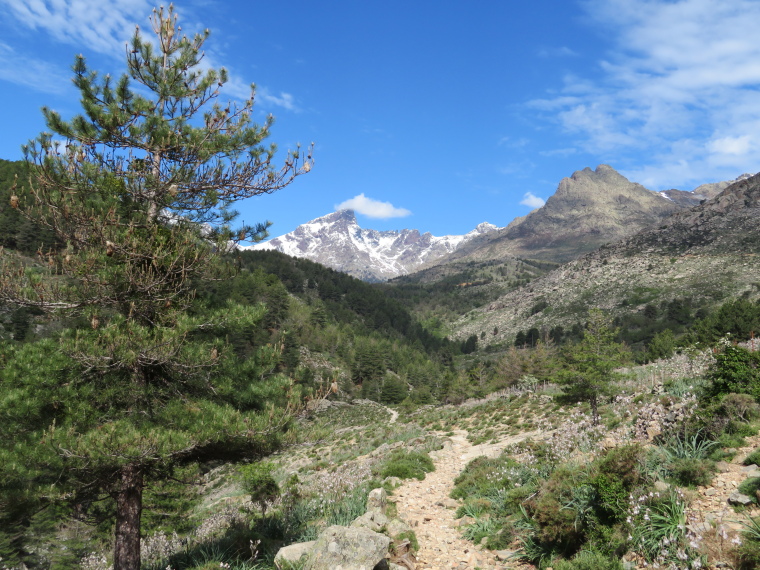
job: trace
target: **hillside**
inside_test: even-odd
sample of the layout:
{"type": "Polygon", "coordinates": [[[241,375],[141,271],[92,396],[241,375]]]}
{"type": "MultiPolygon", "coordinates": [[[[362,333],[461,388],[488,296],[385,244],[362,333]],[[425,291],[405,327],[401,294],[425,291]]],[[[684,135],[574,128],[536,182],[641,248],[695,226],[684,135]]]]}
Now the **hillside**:
{"type": "Polygon", "coordinates": [[[455,324],[459,337],[499,329],[494,341],[511,341],[519,330],[534,327],[547,330],[555,325],[570,326],[578,322],[589,308],[598,307],[618,315],[640,312],[649,304],[658,304],[687,296],[698,306],[711,307],[725,299],[741,296],[757,297],[760,271],[760,174],[734,183],[713,199],[663,220],[657,228],[646,230],[570,262],[540,278],[463,317],[455,324]]]}
{"type": "MultiPolygon", "coordinates": [[[[273,569],[271,558],[282,545],[319,538],[329,525],[354,528],[365,523],[394,541],[390,561],[409,561],[408,569],[459,561],[461,568],[528,569],[540,559],[521,540],[542,544],[540,532],[568,534],[567,544],[542,543],[559,568],[584,544],[600,544],[605,556],[641,564],[644,556],[633,541],[609,542],[612,530],[622,532],[626,500],[618,505],[619,520],[610,518],[599,492],[588,500],[587,510],[560,509],[570,524],[543,516],[574,489],[604,489],[602,475],[637,449],[667,453],[671,442],[655,435],[675,428],[670,419],[694,404],[691,385],[714,359],[709,351],[633,369],[613,387],[618,397],[600,403],[602,426],[593,425],[585,402],[571,407],[558,370],[567,362],[577,335],[562,349],[502,350],[523,328],[580,327],[590,307],[602,307],[619,316],[680,303],[693,314],[735,297],[757,298],[760,291],[760,175],[730,185],[718,197],[659,221],[656,226],[560,266],[555,262],[516,257],[456,261],[381,284],[370,284],[320,264],[273,251],[234,252],[228,278],[194,283],[205,308],[223,310],[230,304],[262,306],[260,319],[237,331],[197,331],[197,340],[224,340],[245,384],[281,374],[285,380],[278,392],[294,388],[308,397],[288,434],[286,449],[270,457],[268,462],[242,465],[210,460],[147,488],[143,529],[148,569],[219,567],[273,569]],[[364,515],[369,490],[380,481],[393,493],[386,519],[364,515]],[[401,480],[422,463],[435,470],[421,482],[401,480]],[[449,342],[443,316],[453,319],[469,311],[457,324],[458,339],[449,342]],[[593,511],[601,526],[582,517],[593,511]],[[195,485],[180,486],[175,476],[195,485]]],[[[38,511],[22,503],[15,511],[1,510],[0,555],[12,565],[106,568],[112,518],[88,502],[76,506],[100,526],[87,526],[69,511],[38,511]]],[[[669,463],[657,473],[671,484],[699,486],[685,512],[706,528],[717,519],[744,472],[739,464],[760,440],[742,441],[734,432],[714,435],[715,457],[731,459],[723,449],[740,449],[737,461],[711,469],[712,459],[685,474],[669,463]]],[[[80,316],[59,322],[8,305],[0,308],[0,339],[3,359],[56,338],[61,328],[95,331],[91,321],[80,316]]],[[[26,255],[42,279],[55,274],[49,259],[26,255]]],[[[7,241],[5,260],[22,255],[15,242],[7,241]]],[[[16,220],[10,237],[33,233],[16,220]]],[[[650,490],[652,474],[638,480],[636,489],[650,490]]],[[[70,384],[56,382],[49,387],[54,398],[70,384]]],[[[0,497],[0,507],[10,504],[8,491],[0,497]]],[[[708,416],[727,412],[710,408],[708,416]]],[[[603,177],[619,178],[601,168],[603,177]]],[[[696,380],[707,387],[708,376],[696,380]]]]}

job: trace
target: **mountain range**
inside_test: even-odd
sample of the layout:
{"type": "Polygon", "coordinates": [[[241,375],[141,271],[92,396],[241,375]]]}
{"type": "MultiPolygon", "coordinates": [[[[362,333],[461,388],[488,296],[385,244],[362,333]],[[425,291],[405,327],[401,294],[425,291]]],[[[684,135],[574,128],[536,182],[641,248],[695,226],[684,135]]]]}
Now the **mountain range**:
{"type": "Polygon", "coordinates": [[[450,235],[438,237],[412,229],[396,231],[382,231],[360,228],[353,210],[340,210],[298,226],[294,231],[266,242],[241,249],[266,250],[276,250],[292,256],[306,258],[370,282],[383,281],[412,272],[424,266],[438,262],[472,239],[499,230],[495,225],[484,222],[465,235],[450,235]]]}
{"type": "Polygon", "coordinates": [[[589,308],[597,307],[616,315],[639,313],[649,305],[659,307],[679,299],[699,307],[712,307],[727,299],[742,297],[756,297],[760,291],[760,174],[753,176],[742,176],[713,198],[669,216],[656,225],[572,260],[530,282],[529,286],[513,289],[494,301],[463,316],[452,326],[459,337],[488,332],[491,342],[510,341],[519,330],[534,328],[545,331],[552,327],[573,325],[589,308]]]}
{"type": "MultiPolygon", "coordinates": [[[[723,192],[732,182],[705,183],[693,191],[671,190],[655,192],[629,180],[607,165],[599,165],[595,170],[585,168],[561,180],[555,193],[543,206],[501,228],[484,222],[467,234],[438,237],[412,229],[382,231],[360,228],[352,210],[338,211],[305,223],[292,232],[248,248],[256,250],[276,250],[292,256],[306,258],[370,282],[384,281],[425,269],[453,264],[503,262],[509,258],[540,260],[546,262],[563,263],[657,224],[672,214],[697,205],[723,192]]],[[[748,178],[746,173],[733,182],[748,178]]]]}

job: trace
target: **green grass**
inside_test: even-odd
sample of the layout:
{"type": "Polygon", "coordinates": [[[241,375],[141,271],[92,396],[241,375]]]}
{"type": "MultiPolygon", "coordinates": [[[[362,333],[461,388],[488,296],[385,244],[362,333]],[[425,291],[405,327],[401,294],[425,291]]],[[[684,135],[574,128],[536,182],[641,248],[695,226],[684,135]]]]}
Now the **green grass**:
{"type": "Polygon", "coordinates": [[[427,454],[420,452],[413,452],[402,450],[398,450],[393,452],[389,458],[382,464],[378,471],[380,478],[393,477],[398,477],[402,479],[408,479],[415,478],[419,480],[424,480],[426,473],[434,471],[434,465],[431,459],[427,454]]]}

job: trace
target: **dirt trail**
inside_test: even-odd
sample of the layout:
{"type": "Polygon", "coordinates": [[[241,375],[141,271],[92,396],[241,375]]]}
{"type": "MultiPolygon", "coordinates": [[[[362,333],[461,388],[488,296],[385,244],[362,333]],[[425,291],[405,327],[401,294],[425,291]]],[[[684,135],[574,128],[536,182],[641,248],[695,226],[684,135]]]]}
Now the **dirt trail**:
{"type": "MultiPolygon", "coordinates": [[[[506,570],[534,567],[514,561],[503,561],[498,559],[495,553],[461,538],[462,530],[455,516],[457,502],[448,497],[454,487],[454,481],[470,460],[478,456],[497,457],[504,448],[528,438],[543,439],[552,435],[538,431],[522,433],[493,444],[472,445],[467,439],[467,431],[459,430],[445,442],[443,449],[431,453],[436,469],[422,481],[408,480],[395,491],[391,500],[396,501],[399,517],[411,525],[418,539],[417,570],[506,570]]],[[[730,540],[740,532],[743,516],[736,513],[728,503],[728,497],[747,476],[757,476],[752,467],[745,467],[741,463],[746,456],[760,446],[760,435],[747,439],[747,446],[738,449],[733,462],[719,464],[719,472],[708,487],[701,487],[691,492],[690,521],[697,521],[698,531],[703,537],[716,536],[710,541],[714,546],[720,535],[726,536],[721,542],[727,547],[730,540]]],[[[751,516],[760,516],[760,509],[750,509],[751,516]]],[[[712,556],[721,554],[713,551],[712,556]]]]}
{"type": "Polygon", "coordinates": [[[505,447],[531,437],[536,437],[540,432],[526,432],[493,444],[472,445],[466,438],[467,432],[459,430],[446,442],[443,449],[431,453],[436,469],[422,481],[413,480],[407,481],[395,491],[392,500],[396,501],[399,517],[411,525],[418,539],[417,570],[476,570],[499,570],[517,568],[530,568],[515,562],[504,562],[496,559],[495,553],[461,538],[461,530],[455,517],[457,503],[448,497],[454,486],[454,481],[470,460],[481,455],[496,457],[505,447]]]}
{"type": "Polygon", "coordinates": [[[743,514],[736,513],[727,501],[731,494],[737,491],[739,484],[749,477],[756,477],[760,469],[753,466],[744,466],[742,463],[747,456],[760,446],[760,435],[747,438],[745,447],[738,448],[734,459],[729,463],[722,462],[718,463],[718,472],[708,487],[698,487],[688,510],[691,520],[698,521],[699,530],[703,535],[713,533],[717,536],[721,535],[725,530],[725,540],[729,540],[743,529],[741,522],[746,520],[746,515],[754,517],[760,515],[760,510],[752,507],[743,514]]]}

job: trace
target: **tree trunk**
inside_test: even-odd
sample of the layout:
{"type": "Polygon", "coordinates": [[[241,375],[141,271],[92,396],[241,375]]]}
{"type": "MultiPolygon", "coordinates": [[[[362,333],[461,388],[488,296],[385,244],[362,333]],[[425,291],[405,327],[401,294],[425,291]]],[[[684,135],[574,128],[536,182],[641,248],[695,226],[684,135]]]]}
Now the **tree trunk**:
{"type": "Polygon", "coordinates": [[[142,506],[143,475],[139,467],[135,465],[127,465],[122,470],[119,490],[113,495],[116,500],[116,516],[114,558],[114,570],[139,570],[141,562],[140,555],[140,525],[142,506]]]}

